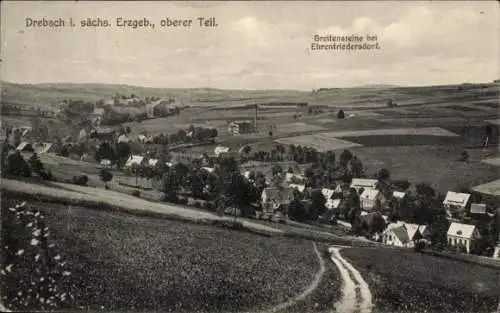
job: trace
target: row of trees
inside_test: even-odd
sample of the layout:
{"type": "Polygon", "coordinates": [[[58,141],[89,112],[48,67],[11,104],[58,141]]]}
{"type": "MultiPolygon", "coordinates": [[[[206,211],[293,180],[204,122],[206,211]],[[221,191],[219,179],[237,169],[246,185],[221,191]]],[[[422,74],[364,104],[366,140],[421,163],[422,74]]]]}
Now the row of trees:
{"type": "Polygon", "coordinates": [[[167,134],[162,133],[157,135],[153,137],[153,143],[158,144],[164,145],[186,143],[213,141],[218,135],[218,132],[216,128],[196,127],[191,125],[185,130],[179,130],[175,133],[167,134]]]}
{"type": "Polygon", "coordinates": [[[54,178],[50,170],[46,170],[43,164],[37,154],[33,153],[31,157],[26,161],[19,151],[9,153],[9,149],[7,149],[5,144],[2,148],[1,163],[2,171],[2,175],[14,176],[21,177],[31,177],[33,173],[45,180],[53,180],[54,178]]]}

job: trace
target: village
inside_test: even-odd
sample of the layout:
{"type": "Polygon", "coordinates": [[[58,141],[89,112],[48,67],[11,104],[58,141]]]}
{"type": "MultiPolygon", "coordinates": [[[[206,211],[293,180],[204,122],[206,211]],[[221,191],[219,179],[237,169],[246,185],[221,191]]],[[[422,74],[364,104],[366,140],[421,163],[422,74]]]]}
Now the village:
{"type": "MultiPolygon", "coordinates": [[[[134,195],[140,196],[141,191],[155,191],[164,195],[163,201],[185,204],[238,217],[266,220],[285,223],[290,220],[345,228],[346,232],[389,246],[404,248],[431,248],[436,250],[500,258],[500,240],[498,233],[498,202],[471,190],[450,190],[441,196],[428,182],[412,184],[404,180],[392,180],[389,170],[382,168],[372,175],[365,173],[362,160],[348,150],[319,152],[311,147],[281,143],[273,138],[272,127],[268,135],[272,143],[266,150],[247,144],[230,147],[215,142],[221,132],[237,137],[241,135],[259,133],[258,106],[252,119],[227,121],[226,129],[205,125],[191,125],[174,133],[150,134],[146,131],[135,133],[125,124],[114,125],[128,107],[145,108],[145,119],[180,114],[175,99],[125,97],[117,95],[112,99],[91,104],[80,101],[64,101],[59,117],[76,115],[75,108],[85,108],[87,114],[78,116],[83,126],[75,137],[49,138],[47,128],[34,118],[32,125],[4,129],[2,174],[23,176],[23,162],[30,165],[33,173],[45,179],[62,180],[49,172],[40,171],[43,156],[54,155],[94,164],[106,188],[113,184],[132,188],[134,195]],[[189,148],[206,145],[213,147],[196,152],[189,148]],[[271,169],[265,173],[259,170],[264,163],[271,169]]],[[[87,185],[89,177],[76,175],[65,180],[71,183],[87,185]]],[[[338,112],[335,118],[344,118],[344,112],[338,112]]]]}

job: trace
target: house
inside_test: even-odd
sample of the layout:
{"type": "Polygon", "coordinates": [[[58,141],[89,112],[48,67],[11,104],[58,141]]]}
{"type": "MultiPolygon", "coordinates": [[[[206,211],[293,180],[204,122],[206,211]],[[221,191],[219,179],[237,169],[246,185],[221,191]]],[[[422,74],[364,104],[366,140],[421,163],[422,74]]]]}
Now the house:
{"type": "Polygon", "coordinates": [[[472,203],[470,207],[470,213],[473,214],[482,215],[486,215],[487,213],[487,209],[486,204],[484,204],[472,203]]]}
{"type": "Polygon", "coordinates": [[[339,208],[342,202],[342,199],[330,199],[332,198],[326,200],[325,206],[328,210],[332,210],[337,209],[339,208]]]}
{"type": "Polygon", "coordinates": [[[393,197],[398,200],[402,200],[406,195],[406,193],[404,192],[397,191],[393,191],[393,197]]]}
{"type": "Polygon", "coordinates": [[[101,166],[107,167],[111,166],[112,163],[111,162],[109,159],[102,159],[100,163],[101,166]]]}
{"type": "Polygon", "coordinates": [[[94,110],[92,114],[91,113],[91,118],[92,122],[96,125],[100,125],[104,116],[105,112],[105,109],[103,108],[94,108],[94,110]]]}
{"type": "Polygon", "coordinates": [[[322,187],[321,191],[326,200],[331,199],[335,191],[333,189],[323,188],[322,187]]]}
{"type": "Polygon", "coordinates": [[[255,132],[254,122],[250,121],[232,121],[228,126],[228,132],[231,133],[235,135],[255,132]]]}
{"type": "Polygon", "coordinates": [[[379,190],[370,188],[365,188],[360,196],[361,204],[362,209],[369,211],[376,209],[380,209],[383,204],[384,204],[386,200],[382,193],[379,190]]]}
{"type": "Polygon", "coordinates": [[[305,177],[304,176],[300,174],[290,173],[286,173],[285,176],[285,182],[289,182],[288,183],[292,182],[296,181],[294,182],[300,181],[298,182],[303,182],[305,181],[305,177]]]}
{"type": "Polygon", "coordinates": [[[34,151],[35,153],[39,154],[50,153],[54,153],[54,145],[51,143],[36,143],[33,145],[34,151]]]}
{"type": "Polygon", "coordinates": [[[358,193],[361,188],[366,189],[376,189],[377,183],[378,181],[375,179],[369,179],[353,178],[351,183],[350,187],[355,189],[358,193]]]}
{"type": "Polygon", "coordinates": [[[281,187],[268,187],[263,190],[261,197],[261,205],[264,211],[269,212],[273,212],[279,209],[286,210],[288,206],[293,199],[293,194],[291,188],[281,187]]]}
{"type": "Polygon", "coordinates": [[[464,247],[467,253],[470,253],[475,244],[476,240],[480,238],[480,234],[475,225],[471,225],[454,222],[452,222],[448,230],[447,235],[447,240],[449,245],[454,247],[458,247],[460,246],[464,247]]]}
{"type": "Polygon", "coordinates": [[[30,143],[26,141],[22,141],[16,148],[16,151],[25,152],[34,152],[34,148],[33,147],[30,143]]]}
{"type": "Polygon", "coordinates": [[[387,245],[399,247],[410,248],[414,245],[410,238],[407,229],[404,224],[402,225],[395,225],[392,227],[388,227],[382,236],[382,242],[387,245]]]}
{"type": "Polygon", "coordinates": [[[119,136],[117,140],[118,143],[128,143],[130,142],[130,138],[125,134],[123,134],[119,136]]]}
{"type": "Polygon", "coordinates": [[[214,153],[217,157],[222,153],[227,153],[231,150],[230,149],[229,147],[218,146],[214,149],[214,153]]]}
{"type": "Polygon", "coordinates": [[[460,193],[456,192],[448,191],[445,198],[443,202],[443,206],[447,209],[455,209],[464,210],[470,205],[470,201],[471,195],[467,193],[460,193]]]}
{"type": "Polygon", "coordinates": [[[135,155],[131,155],[127,161],[126,162],[125,167],[128,168],[132,167],[135,163],[136,166],[138,166],[143,163],[144,158],[143,156],[135,155]]]}
{"type": "Polygon", "coordinates": [[[200,169],[207,171],[209,173],[213,173],[215,169],[211,167],[203,167],[200,169]]]}
{"type": "Polygon", "coordinates": [[[137,137],[137,140],[141,143],[145,144],[149,143],[153,143],[153,139],[152,138],[147,136],[143,134],[139,134],[137,137]]]}
{"type": "Polygon", "coordinates": [[[289,184],[289,187],[293,189],[295,189],[302,193],[303,193],[305,189],[305,185],[297,184],[289,184]]]}
{"type": "Polygon", "coordinates": [[[149,166],[151,167],[155,167],[157,164],[159,160],[155,158],[149,158],[148,163],[149,166]]]}

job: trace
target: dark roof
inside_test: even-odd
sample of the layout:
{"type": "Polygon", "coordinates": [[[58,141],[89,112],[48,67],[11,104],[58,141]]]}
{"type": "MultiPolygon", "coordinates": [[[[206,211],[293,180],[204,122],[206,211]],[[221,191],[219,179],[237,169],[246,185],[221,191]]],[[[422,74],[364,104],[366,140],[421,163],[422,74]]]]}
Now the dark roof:
{"type": "Polygon", "coordinates": [[[391,230],[394,234],[403,244],[409,241],[410,240],[408,234],[408,233],[404,225],[394,228],[391,230]]]}

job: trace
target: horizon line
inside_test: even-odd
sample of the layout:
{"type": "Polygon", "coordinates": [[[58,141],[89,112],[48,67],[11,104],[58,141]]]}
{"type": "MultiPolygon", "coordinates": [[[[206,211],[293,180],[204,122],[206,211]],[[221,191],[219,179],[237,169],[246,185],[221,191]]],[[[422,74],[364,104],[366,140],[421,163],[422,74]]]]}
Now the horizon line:
{"type": "Polygon", "coordinates": [[[333,86],[331,87],[320,87],[307,89],[265,88],[267,89],[245,88],[223,88],[203,86],[191,87],[154,87],[150,86],[115,83],[91,82],[82,83],[80,82],[38,82],[34,83],[13,81],[0,80],[0,84],[25,85],[37,86],[48,85],[74,85],[87,86],[91,85],[114,86],[122,86],[139,88],[150,89],[171,89],[169,90],[178,89],[186,90],[195,89],[207,89],[233,91],[290,91],[307,92],[316,91],[322,89],[343,89],[364,88],[368,88],[372,87],[375,88],[378,86],[390,88],[408,88],[429,87],[448,86],[465,85],[469,84],[473,85],[488,84],[492,84],[498,81],[498,79],[489,81],[477,82],[448,83],[444,84],[403,85],[384,83],[365,84],[361,85],[338,87],[333,86]]]}

